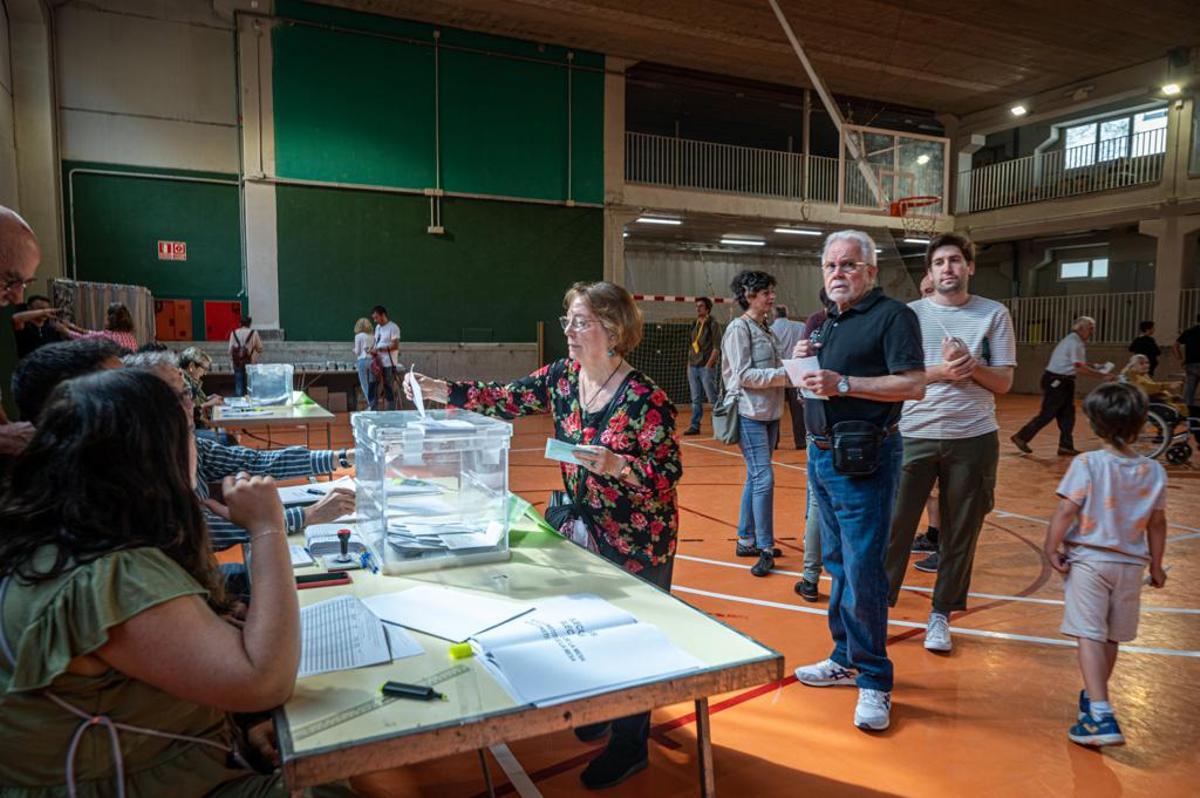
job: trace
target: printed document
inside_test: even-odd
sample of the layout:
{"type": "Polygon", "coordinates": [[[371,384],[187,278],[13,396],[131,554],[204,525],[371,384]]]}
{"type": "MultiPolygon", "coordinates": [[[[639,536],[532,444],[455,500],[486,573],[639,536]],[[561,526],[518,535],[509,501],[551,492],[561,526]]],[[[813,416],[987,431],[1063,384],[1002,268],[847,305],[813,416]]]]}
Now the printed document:
{"type": "Polygon", "coordinates": [[[366,604],[381,620],[455,642],[463,642],[472,636],[533,610],[531,605],[490,596],[485,594],[431,585],[422,585],[407,590],[372,596],[366,599],[366,604]]]}
{"type": "Polygon", "coordinates": [[[329,672],[386,663],[391,660],[387,637],[382,623],[358,597],[346,595],[303,607],[300,612],[301,630],[301,657],[297,678],[329,672]]]}
{"type": "MultiPolygon", "coordinates": [[[[820,362],[816,356],[812,356],[804,358],[783,359],[782,362],[793,387],[800,387],[803,376],[810,373],[821,370],[820,362]]],[[[806,389],[801,388],[801,393],[805,398],[823,400],[827,400],[828,397],[817,395],[806,389]]]]}

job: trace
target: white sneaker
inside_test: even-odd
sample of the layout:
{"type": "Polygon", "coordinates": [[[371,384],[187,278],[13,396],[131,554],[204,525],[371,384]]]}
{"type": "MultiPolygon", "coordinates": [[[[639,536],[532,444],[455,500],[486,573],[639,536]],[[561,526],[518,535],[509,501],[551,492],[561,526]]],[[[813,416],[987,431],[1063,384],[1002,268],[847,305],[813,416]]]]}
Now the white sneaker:
{"type": "Polygon", "coordinates": [[[854,719],[854,725],[863,730],[881,731],[887,729],[890,723],[891,692],[882,691],[865,688],[860,688],[854,719]]]}
{"type": "Polygon", "coordinates": [[[950,652],[952,648],[951,636],[947,617],[937,613],[931,613],[924,640],[924,646],[927,650],[939,652],[950,652]]]}
{"type": "Polygon", "coordinates": [[[794,672],[798,681],[805,685],[817,687],[843,685],[850,686],[854,684],[857,674],[856,670],[851,668],[845,668],[831,659],[827,659],[812,665],[797,667],[794,672]]]}

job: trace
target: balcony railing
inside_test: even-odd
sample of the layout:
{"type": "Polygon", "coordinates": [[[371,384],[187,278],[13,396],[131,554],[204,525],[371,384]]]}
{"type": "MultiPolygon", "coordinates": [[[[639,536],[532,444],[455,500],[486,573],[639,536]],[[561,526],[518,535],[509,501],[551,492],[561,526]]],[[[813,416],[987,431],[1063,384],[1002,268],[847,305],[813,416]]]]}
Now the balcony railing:
{"type": "Polygon", "coordinates": [[[813,202],[837,204],[838,159],[774,150],[730,145],[633,132],[626,132],[625,172],[627,182],[693,189],[795,199],[806,199],[813,202]]]}
{"type": "Polygon", "coordinates": [[[1166,144],[1166,129],[1158,129],[1087,145],[1050,151],[990,165],[958,173],[958,213],[974,212],[1127,187],[1158,183],[1162,177],[1166,144]]]}
{"type": "Polygon", "coordinates": [[[1136,337],[1139,321],[1153,318],[1154,292],[1131,292],[1127,293],[1096,294],[1038,297],[1017,297],[1004,301],[1011,313],[1018,343],[1055,343],[1070,332],[1072,322],[1080,316],[1088,316],[1096,319],[1097,327],[1091,338],[1091,342],[1108,344],[1127,343],[1136,337]]]}
{"type": "Polygon", "coordinates": [[[1181,331],[1195,325],[1200,314],[1200,287],[1191,289],[1186,289],[1181,292],[1179,312],[1179,326],[1181,331]]]}

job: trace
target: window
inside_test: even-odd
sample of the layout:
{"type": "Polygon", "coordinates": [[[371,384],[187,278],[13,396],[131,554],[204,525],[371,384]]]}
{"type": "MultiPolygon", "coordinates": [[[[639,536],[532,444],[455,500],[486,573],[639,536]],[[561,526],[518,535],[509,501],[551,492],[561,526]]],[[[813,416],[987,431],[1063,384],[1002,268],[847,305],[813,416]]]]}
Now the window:
{"type": "Polygon", "coordinates": [[[1065,168],[1073,169],[1128,157],[1140,157],[1164,153],[1166,148],[1166,130],[1168,111],[1166,107],[1105,120],[1067,127],[1065,131],[1065,168]]]}
{"type": "Polygon", "coordinates": [[[1059,268],[1059,281],[1097,279],[1106,279],[1108,275],[1108,257],[1103,257],[1089,259],[1061,260],[1059,268]]]}

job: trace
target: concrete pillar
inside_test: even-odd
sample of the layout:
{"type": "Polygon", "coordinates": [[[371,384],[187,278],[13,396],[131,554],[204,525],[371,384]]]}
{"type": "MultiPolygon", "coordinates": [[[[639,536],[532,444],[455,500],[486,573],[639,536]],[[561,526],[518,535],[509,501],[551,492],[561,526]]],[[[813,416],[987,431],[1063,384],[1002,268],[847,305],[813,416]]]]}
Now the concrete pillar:
{"type": "Polygon", "coordinates": [[[7,0],[11,51],[14,135],[16,150],[16,207],[38,236],[42,252],[42,259],[37,278],[64,277],[66,267],[63,252],[61,181],[57,144],[55,81],[54,74],[52,29],[46,8],[39,0],[7,0]]]}
{"type": "Polygon", "coordinates": [[[1189,326],[1190,320],[1180,319],[1180,296],[1184,287],[1185,271],[1190,268],[1196,257],[1196,232],[1200,230],[1200,215],[1170,216],[1159,219],[1144,220],[1139,223],[1139,233],[1157,238],[1155,269],[1154,319],[1158,341],[1173,341],[1181,330],[1189,326]]]}
{"type": "Polygon", "coordinates": [[[262,179],[276,176],[273,112],[271,20],[239,18],[238,47],[242,124],[241,172],[243,176],[242,202],[244,239],[243,287],[256,328],[270,330],[280,328],[276,186],[262,179]]]}
{"type": "Polygon", "coordinates": [[[625,59],[606,57],[604,121],[604,205],[603,279],[618,284],[625,283],[623,227],[637,214],[612,208],[623,204],[625,179],[625,69],[634,62],[625,59]]]}
{"type": "Polygon", "coordinates": [[[604,258],[603,279],[619,285],[625,285],[624,230],[625,226],[639,216],[640,212],[619,208],[605,208],[604,213],[604,258]]]}

